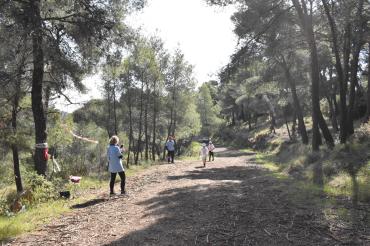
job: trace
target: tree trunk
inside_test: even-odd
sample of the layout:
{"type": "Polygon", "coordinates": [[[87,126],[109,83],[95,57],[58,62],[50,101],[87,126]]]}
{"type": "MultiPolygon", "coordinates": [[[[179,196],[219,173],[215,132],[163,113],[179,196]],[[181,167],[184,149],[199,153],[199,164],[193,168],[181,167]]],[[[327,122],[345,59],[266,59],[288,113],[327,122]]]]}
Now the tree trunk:
{"type": "Polygon", "coordinates": [[[366,117],[367,121],[369,120],[370,116],[370,41],[368,44],[368,75],[367,79],[368,77],[367,92],[367,110],[366,117]]]}
{"type": "Polygon", "coordinates": [[[293,139],[291,134],[290,131],[289,127],[286,113],[284,111],[284,118],[286,126],[288,133],[289,139],[292,140],[293,139]]]}
{"type": "Polygon", "coordinates": [[[295,139],[296,129],[296,123],[297,125],[296,121],[297,115],[295,111],[293,114],[293,118],[292,123],[293,121],[292,128],[292,135],[295,139]]]}
{"type": "MultiPolygon", "coordinates": [[[[347,20],[347,24],[346,24],[344,36],[343,53],[343,64],[344,82],[345,84],[344,85],[345,95],[347,95],[349,78],[349,71],[350,65],[349,67],[350,62],[351,46],[351,25],[349,22],[349,20],[347,20]]],[[[348,111],[343,111],[346,112],[348,111]]]]}
{"type": "Polygon", "coordinates": [[[289,70],[289,68],[287,65],[284,57],[282,57],[282,64],[285,74],[287,80],[291,89],[292,97],[294,105],[296,117],[298,118],[298,126],[299,132],[301,136],[303,145],[304,144],[308,144],[308,136],[306,128],[304,121],[302,109],[300,105],[300,102],[297,94],[295,81],[293,79],[289,70]]]}
{"type": "Polygon", "coordinates": [[[143,105],[144,83],[143,81],[142,83],[140,95],[140,109],[139,124],[139,128],[138,139],[136,148],[137,148],[135,156],[135,163],[137,166],[138,162],[139,155],[141,151],[141,147],[142,131],[142,123],[143,105]]]}
{"type": "MultiPolygon", "coordinates": [[[[48,114],[49,108],[50,98],[51,94],[51,90],[50,85],[47,85],[44,91],[46,92],[44,92],[45,96],[44,105],[44,110],[46,114],[48,114]]],[[[46,119],[47,121],[47,118],[46,119]]]]}
{"type": "Polygon", "coordinates": [[[355,26],[358,30],[355,29],[353,41],[353,48],[350,72],[350,89],[349,100],[347,120],[348,124],[347,125],[348,134],[351,135],[354,133],[354,128],[353,124],[354,118],[354,111],[356,91],[355,90],[356,86],[358,83],[358,79],[357,75],[359,64],[359,57],[362,45],[363,32],[365,21],[362,16],[364,0],[359,0],[357,10],[356,17],[355,26]]]}
{"type": "Polygon", "coordinates": [[[130,163],[130,156],[132,149],[132,145],[134,140],[133,137],[132,120],[132,101],[131,95],[128,88],[127,92],[128,96],[128,100],[129,118],[129,143],[127,159],[127,167],[129,167],[130,163]]]}
{"type": "MultiPolygon", "coordinates": [[[[22,179],[21,178],[20,167],[19,156],[18,147],[17,145],[14,141],[11,145],[11,146],[13,157],[14,174],[17,192],[19,193],[23,191],[22,179]]],[[[17,116],[20,98],[21,82],[18,80],[16,83],[15,93],[13,102],[12,115],[12,121],[11,123],[14,136],[16,136],[17,132],[17,116]]]]}
{"type": "Polygon", "coordinates": [[[113,98],[113,109],[114,125],[114,134],[117,135],[118,135],[117,119],[116,106],[116,83],[117,82],[113,81],[113,92],[112,90],[113,98]]]}
{"type": "Polygon", "coordinates": [[[235,124],[235,118],[234,107],[232,110],[232,126],[236,125],[235,124]]]}
{"type": "MultiPolygon", "coordinates": [[[[339,131],[338,123],[337,119],[338,111],[339,113],[338,105],[336,97],[337,93],[337,84],[334,84],[334,88],[332,88],[331,95],[331,99],[333,106],[333,111],[334,115],[332,115],[332,122],[334,130],[337,132],[339,131]]],[[[332,71],[330,74],[330,80],[333,81],[332,76],[332,71]]]]}
{"type": "Polygon", "coordinates": [[[153,123],[152,140],[152,158],[154,162],[156,158],[155,156],[156,150],[155,152],[156,134],[156,129],[157,111],[157,106],[158,108],[157,101],[156,88],[157,82],[158,81],[154,80],[153,89],[153,118],[152,125],[153,123]]]}
{"type": "Polygon", "coordinates": [[[338,128],[336,117],[335,111],[332,99],[327,95],[326,98],[328,102],[329,108],[329,112],[332,124],[333,129],[336,133],[339,129],[338,128]]]}
{"type": "Polygon", "coordinates": [[[46,126],[46,118],[43,106],[43,101],[42,97],[43,89],[44,60],[43,47],[43,43],[42,22],[40,12],[41,0],[30,1],[30,5],[32,20],[32,47],[33,61],[32,84],[31,97],[32,107],[35,129],[35,139],[36,145],[34,159],[36,172],[40,175],[45,175],[47,167],[47,161],[44,157],[44,148],[46,148],[36,144],[46,144],[47,139],[46,126]]]}
{"type": "Polygon", "coordinates": [[[176,129],[177,121],[177,101],[175,95],[174,98],[173,113],[174,114],[173,118],[173,122],[171,135],[175,138],[176,129]]]}
{"type": "Polygon", "coordinates": [[[107,106],[108,116],[106,120],[106,128],[109,138],[113,136],[112,132],[111,121],[112,114],[111,111],[111,104],[110,100],[111,100],[110,82],[108,81],[106,82],[107,100],[107,106]]]}
{"type": "Polygon", "coordinates": [[[354,32],[353,42],[352,61],[351,59],[350,86],[349,99],[347,121],[348,134],[351,135],[354,133],[354,129],[353,125],[356,94],[356,85],[358,84],[358,80],[357,76],[359,59],[362,43],[361,45],[363,34],[363,30],[365,21],[363,20],[362,15],[364,0],[359,0],[358,3],[356,17],[354,32]]]}
{"type": "MultiPolygon", "coordinates": [[[[344,73],[342,66],[340,55],[340,51],[338,43],[338,32],[336,24],[330,12],[330,9],[328,5],[327,0],[322,0],[328,20],[330,26],[332,38],[333,47],[333,51],[335,56],[336,63],[335,64],[337,75],[339,85],[340,95],[340,106],[341,110],[340,121],[340,142],[345,144],[347,137],[347,128],[346,126],[347,118],[346,111],[347,113],[346,98],[346,83],[344,73]]],[[[336,114],[332,115],[332,120],[334,129],[337,129],[336,122],[336,114]]]]}
{"type": "Polygon", "coordinates": [[[148,83],[146,86],[147,93],[146,94],[144,118],[144,125],[145,143],[145,160],[148,161],[149,159],[149,142],[148,125],[148,106],[150,102],[149,98],[150,94],[148,83]]]}
{"type": "Polygon", "coordinates": [[[311,65],[311,77],[312,83],[311,87],[312,105],[313,136],[312,143],[312,147],[313,151],[318,151],[321,137],[319,127],[320,126],[327,144],[330,148],[334,146],[334,141],[323,117],[320,108],[319,88],[320,76],[318,57],[316,43],[313,29],[311,16],[308,15],[308,11],[304,1],[302,1],[302,7],[297,0],[292,0],[294,6],[297,11],[302,23],[307,42],[309,45],[311,65]]]}
{"type": "Polygon", "coordinates": [[[250,132],[252,130],[251,119],[251,114],[252,113],[248,112],[248,128],[250,132]]]}

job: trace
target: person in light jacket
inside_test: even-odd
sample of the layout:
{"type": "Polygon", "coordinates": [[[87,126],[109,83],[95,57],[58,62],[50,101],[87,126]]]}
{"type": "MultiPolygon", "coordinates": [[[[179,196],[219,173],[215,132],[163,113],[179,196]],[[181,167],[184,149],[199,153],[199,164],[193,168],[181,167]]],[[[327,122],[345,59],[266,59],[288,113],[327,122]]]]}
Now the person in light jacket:
{"type": "Polygon", "coordinates": [[[165,145],[165,147],[168,152],[168,163],[174,163],[175,149],[175,142],[173,137],[169,135],[168,140],[165,145]]]}
{"type": "Polygon", "coordinates": [[[121,147],[118,146],[119,142],[119,138],[116,136],[112,136],[110,139],[109,144],[110,144],[107,150],[108,165],[108,169],[111,174],[110,183],[110,194],[113,195],[115,194],[114,189],[115,180],[118,172],[121,179],[121,194],[126,194],[125,185],[126,176],[125,175],[125,171],[122,164],[123,153],[124,149],[122,144],[121,147]]]}
{"type": "Polygon", "coordinates": [[[214,153],[215,147],[211,141],[209,141],[208,148],[209,154],[208,152],[209,156],[209,161],[211,161],[211,157],[212,157],[212,161],[214,161],[214,153]]]}

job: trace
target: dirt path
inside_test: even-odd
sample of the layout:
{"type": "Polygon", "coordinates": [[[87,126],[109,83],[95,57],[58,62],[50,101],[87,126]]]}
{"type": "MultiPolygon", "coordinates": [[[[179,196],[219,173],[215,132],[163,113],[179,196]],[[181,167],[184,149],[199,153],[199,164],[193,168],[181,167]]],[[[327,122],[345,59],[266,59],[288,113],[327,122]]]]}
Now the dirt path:
{"type": "Polygon", "coordinates": [[[174,165],[161,165],[153,167],[134,177],[127,179],[129,196],[110,199],[104,193],[97,199],[79,205],[73,211],[32,233],[15,240],[11,245],[354,245],[355,241],[360,245],[370,245],[369,228],[360,224],[354,234],[351,226],[345,221],[339,221],[331,212],[334,208],[330,206],[322,207],[317,206],[312,198],[294,186],[293,181],[274,178],[269,171],[254,163],[254,154],[220,149],[215,162],[208,163],[206,168],[201,167],[200,162],[178,162],[174,165]]]}

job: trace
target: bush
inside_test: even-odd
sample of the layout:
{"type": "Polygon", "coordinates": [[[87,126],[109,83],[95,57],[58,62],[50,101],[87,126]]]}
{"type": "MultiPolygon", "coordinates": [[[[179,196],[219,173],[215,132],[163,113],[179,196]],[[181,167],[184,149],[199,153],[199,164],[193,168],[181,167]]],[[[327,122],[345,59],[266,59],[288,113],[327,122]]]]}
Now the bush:
{"type": "Polygon", "coordinates": [[[353,137],[357,139],[359,143],[364,143],[364,142],[369,140],[370,138],[370,123],[369,122],[362,124],[356,131],[353,137]]]}
{"type": "Polygon", "coordinates": [[[198,142],[196,142],[192,141],[190,145],[186,148],[185,147],[184,154],[185,156],[194,157],[198,156],[199,154],[199,152],[201,148],[201,144],[198,142]]]}

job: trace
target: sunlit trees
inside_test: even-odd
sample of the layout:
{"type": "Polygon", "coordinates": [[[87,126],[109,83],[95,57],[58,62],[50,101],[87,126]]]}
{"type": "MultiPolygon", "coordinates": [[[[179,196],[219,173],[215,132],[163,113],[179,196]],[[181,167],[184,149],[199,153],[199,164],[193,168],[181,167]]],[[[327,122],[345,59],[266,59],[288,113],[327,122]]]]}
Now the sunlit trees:
{"type": "MultiPolygon", "coordinates": [[[[359,83],[359,67],[362,62],[360,53],[365,50],[364,41],[368,24],[366,24],[366,10],[369,4],[364,1],[305,1],[291,0],[281,1],[265,0],[261,1],[251,0],[246,1],[232,0],[209,0],[207,3],[221,5],[236,4],[237,10],[232,17],[235,25],[235,32],[240,39],[240,45],[238,50],[220,75],[221,83],[234,83],[240,71],[254,64],[250,60],[262,59],[264,63],[272,73],[273,80],[278,82],[280,89],[290,91],[303,143],[307,143],[308,137],[303,119],[308,114],[301,105],[309,104],[311,108],[312,128],[312,149],[317,151],[321,142],[321,134],[330,148],[334,146],[334,137],[338,126],[336,117],[339,116],[339,137],[341,143],[345,143],[349,135],[353,133],[353,119],[361,117],[361,96],[363,92],[361,81],[359,83]],[[326,99],[329,105],[329,115],[332,123],[333,131],[329,129],[319,104],[322,99],[326,99]],[[299,94],[306,94],[309,90],[311,102],[301,99],[299,94]],[[308,78],[310,83],[310,88],[305,82],[308,78]],[[337,94],[340,99],[337,107],[337,94]],[[309,68],[310,76],[306,75],[309,68]],[[297,92],[297,84],[299,88],[300,92],[297,92]]],[[[225,106],[221,112],[230,111],[233,107],[225,106]]],[[[251,74],[243,74],[244,79],[251,78],[251,74]]],[[[243,99],[250,98],[247,94],[243,94],[243,99]]],[[[220,92],[225,90],[225,86],[221,85],[220,92]]]]}
{"type": "Polygon", "coordinates": [[[59,92],[66,88],[67,84],[72,82],[76,85],[75,89],[84,89],[80,83],[82,73],[89,70],[92,64],[96,63],[101,55],[109,48],[110,43],[114,42],[117,35],[122,39],[122,35],[124,28],[122,21],[124,14],[130,7],[142,7],[142,1],[135,1],[135,6],[131,2],[115,1],[108,1],[104,3],[80,1],[73,1],[67,2],[32,0],[28,1],[5,1],[0,11],[2,16],[13,25],[18,24],[18,32],[23,33],[31,44],[32,56],[31,96],[35,127],[35,168],[39,174],[46,174],[46,160],[44,156],[44,150],[47,144],[46,119],[45,104],[48,100],[48,85],[52,85],[59,92]],[[46,77],[52,78],[48,81],[44,80],[46,77]]]}
{"type": "Polygon", "coordinates": [[[212,99],[210,88],[210,86],[208,83],[204,83],[198,90],[197,107],[197,109],[200,115],[202,125],[202,129],[201,133],[205,136],[211,136],[215,134],[218,130],[218,126],[220,125],[222,121],[219,117],[220,111],[219,105],[215,104],[214,103],[212,99]]]}

